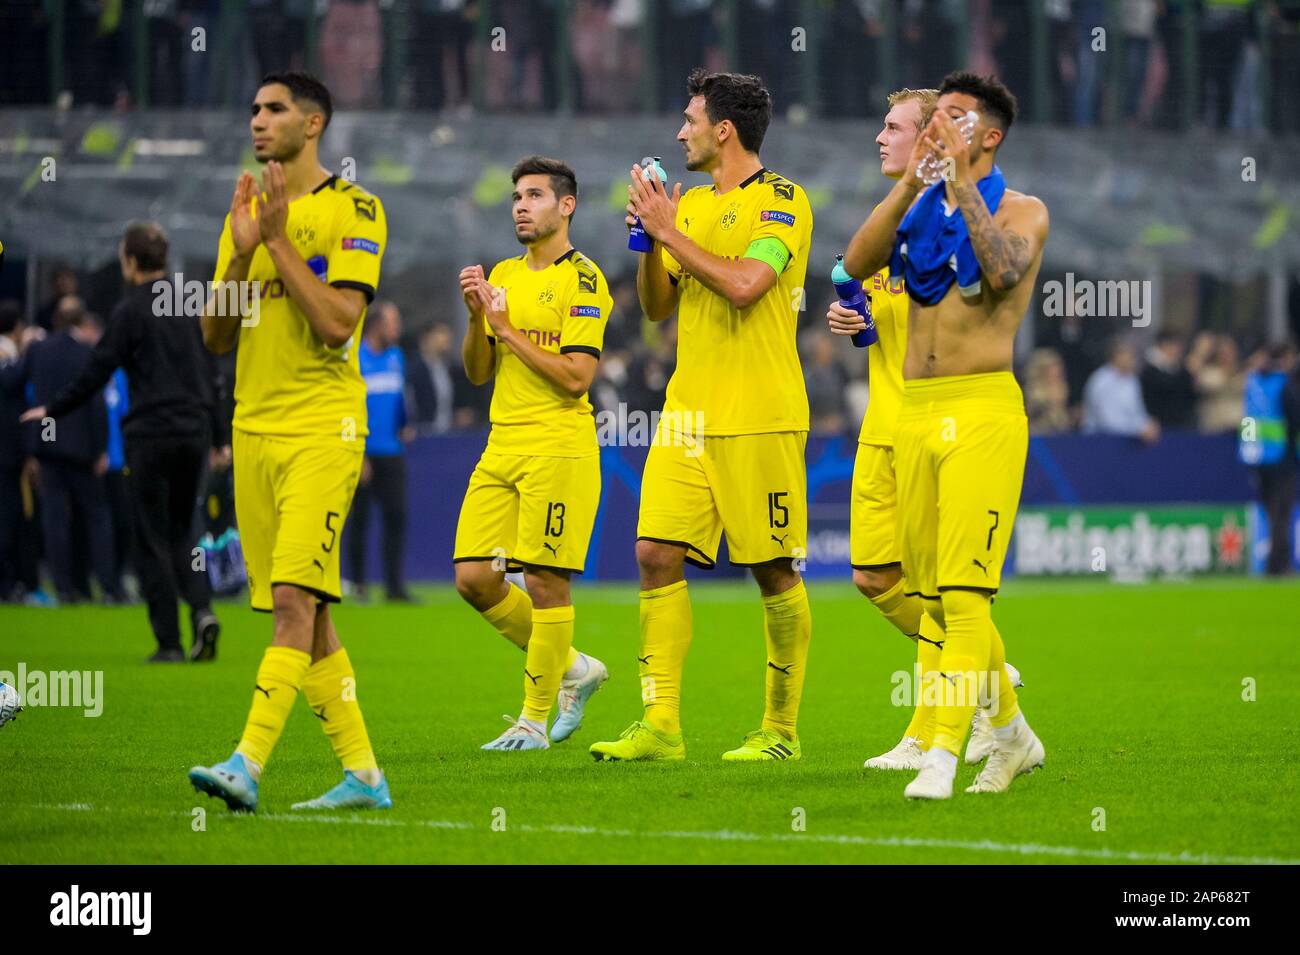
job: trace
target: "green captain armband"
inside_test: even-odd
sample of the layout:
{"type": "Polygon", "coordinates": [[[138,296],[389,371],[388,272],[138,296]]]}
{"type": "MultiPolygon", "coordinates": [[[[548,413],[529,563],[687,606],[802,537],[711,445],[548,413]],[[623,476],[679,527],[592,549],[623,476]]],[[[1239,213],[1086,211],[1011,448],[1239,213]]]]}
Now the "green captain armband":
{"type": "Polygon", "coordinates": [[[779,239],[770,236],[757,239],[750,243],[743,257],[759,260],[769,265],[779,276],[784,271],[791,257],[789,250],[779,239]]]}

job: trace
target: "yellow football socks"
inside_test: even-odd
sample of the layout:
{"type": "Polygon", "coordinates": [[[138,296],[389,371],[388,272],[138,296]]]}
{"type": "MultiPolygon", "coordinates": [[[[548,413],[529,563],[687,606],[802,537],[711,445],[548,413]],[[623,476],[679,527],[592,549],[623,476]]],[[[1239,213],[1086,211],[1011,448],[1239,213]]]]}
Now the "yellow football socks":
{"type": "Polygon", "coordinates": [[[244,730],[236,750],[257,767],[257,774],[264,767],[286,723],[298,691],[303,682],[311,664],[311,656],[307,652],[283,646],[271,646],[266,649],[257,673],[252,702],[244,730]]]}
{"type": "Polygon", "coordinates": [[[302,684],[302,688],[312,711],[319,720],[336,755],[344,769],[356,772],[378,769],[357,698],[356,679],[346,649],[342,648],[310,665],[302,684]]]}
{"type": "Polygon", "coordinates": [[[800,580],[793,587],[779,594],[763,596],[765,636],[768,656],[766,675],[765,710],[762,729],[776,732],[792,742],[797,739],[797,719],[806,670],[806,663],[811,635],[811,614],[804,581],[800,580]]]}
{"type": "Polygon", "coordinates": [[[1005,648],[996,625],[990,620],[989,624],[991,635],[991,648],[989,668],[989,680],[997,679],[997,690],[996,703],[989,717],[990,724],[995,727],[1005,726],[1012,722],[1020,712],[1017,695],[1006,670],[1005,662],[1005,648]]]}
{"type": "Polygon", "coordinates": [[[927,685],[927,676],[937,670],[945,635],[941,626],[925,611],[922,599],[916,595],[907,596],[904,592],[904,581],[900,579],[894,586],[884,593],[870,599],[887,621],[917,644],[917,659],[920,678],[914,690],[916,701],[911,721],[904,735],[920,740],[922,748],[928,749],[932,743],[934,728],[934,707],[923,690],[927,685]]]}
{"type": "Polygon", "coordinates": [[[973,590],[946,590],[942,597],[945,621],[945,641],[940,660],[937,687],[941,694],[936,713],[936,724],[933,745],[958,756],[969,727],[975,707],[980,701],[980,685],[988,670],[991,652],[992,628],[990,600],[988,594],[973,590]]]}
{"type": "Polygon", "coordinates": [[[531,599],[524,590],[512,584],[508,584],[509,590],[507,595],[502,601],[482,613],[483,618],[513,644],[523,650],[527,648],[533,625],[533,607],[531,599]]]}
{"type": "Polygon", "coordinates": [[[692,637],[692,615],[686,581],[682,580],[668,586],[640,592],[640,649],[638,659],[646,721],[662,732],[672,735],[680,734],[680,704],[681,684],[684,662],[692,637]]]}
{"type": "Polygon", "coordinates": [[[531,638],[528,642],[524,684],[525,696],[522,716],[527,719],[545,725],[565,671],[572,663],[570,656],[577,657],[572,648],[575,622],[575,611],[572,605],[540,609],[533,609],[531,638]]]}
{"type": "Polygon", "coordinates": [[[917,646],[917,660],[919,672],[919,680],[915,689],[916,699],[913,715],[905,734],[919,740],[921,748],[928,750],[932,746],[936,723],[936,709],[932,700],[926,697],[925,687],[936,679],[946,635],[943,630],[927,613],[921,617],[917,646]]]}

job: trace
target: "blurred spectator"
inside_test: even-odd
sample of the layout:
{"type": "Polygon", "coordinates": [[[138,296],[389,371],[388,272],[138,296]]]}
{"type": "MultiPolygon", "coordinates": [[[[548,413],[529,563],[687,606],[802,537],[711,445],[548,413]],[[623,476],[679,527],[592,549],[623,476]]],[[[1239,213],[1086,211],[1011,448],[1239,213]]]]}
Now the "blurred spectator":
{"type": "Polygon", "coordinates": [[[185,46],[185,55],[182,61],[184,77],[184,102],[186,106],[200,107],[213,105],[216,92],[212,85],[214,54],[218,38],[217,33],[220,16],[220,0],[179,0],[179,21],[185,46]],[[201,52],[194,49],[197,38],[196,31],[201,31],[205,48],[201,52]]]}
{"type": "Polygon", "coordinates": [[[251,38],[257,77],[292,70],[302,70],[305,66],[306,26],[305,18],[313,13],[311,0],[249,0],[247,13],[249,34],[251,38]]]}
{"type": "Polygon", "coordinates": [[[1200,18],[1200,39],[1201,101],[1204,111],[1203,115],[1210,128],[1227,129],[1234,105],[1237,78],[1250,30],[1252,0],[1203,0],[1200,18]]]}
{"type": "Polygon", "coordinates": [[[710,67],[720,46],[720,36],[714,24],[711,0],[667,0],[658,5],[656,29],[659,90],[659,108],[661,112],[678,113],[686,106],[686,76],[697,66],[710,67]]]}
{"type": "Polygon", "coordinates": [[[1236,341],[1227,335],[1212,336],[1206,360],[1193,370],[1200,401],[1198,413],[1200,430],[1205,433],[1219,433],[1235,431],[1240,427],[1240,414],[1245,386],[1247,371],[1241,364],[1236,341]]]}
{"type": "Polygon", "coordinates": [[[1300,132],[1300,0],[1270,0],[1269,9],[1272,115],[1271,127],[1274,132],[1283,134],[1300,132]]]}
{"type": "Polygon", "coordinates": [[[667,386],[675,369],[677,333],[676,319],[669,319],[651,326],[651,342],[649,348],[642,348],[629,365],[625,392],[629,410],[658,411],[664,407],[667,386]]]}
{"type": "MultiPolygon", "coordinates": [[[[558,66],[556,30],[558,14],[555,0],[495,0],[492,6],[493,27],[500,26],[504,30],[508,67],[504,105],[507,110],[534,108],[550,111],[558,106],[558,66]],[[535,73],[538,82],[532,82],[535,73]]],[[[501,58],[488,56],[490,64],[501,58]]]]}
{"type": "MultiPolygon", "coordinates": [[[[25,447],[37,462],[35,473],[40,492],[45,551],[59,601],[74,602],[91,599],[89,593],[75,589],[74,521],[80,524],[88,539],[92,564],[107,602],[121,601],[124,597],[113,580],[111,527],[102,479],[107,463],[106,449],[107,427],[103,396],[97,393],[86,405],[60,419],[33,422],[28,428],[25,447]]],[[[82,300],[70,296],[60,300],[54,316],[54,335],[29,347],[20,362],[20,379],[28,389],[28,400],[39,407],[49,403],[81,374],[90,361],[91,347],[84,341],[86,316],[82,300]]]]}
{"type": "Polygon", "coordinates": [[[1099,106],[1103,58],[1107,55],[1106,48],[1099,50],[1094,48],[1098,41],[1093,31],[1099,28],[1106,28],[1105,0],[1075,0],[1077,82],[1074,93],[1074,125],[1087,127],[1096,124],[1099,106]]]}
{"type": "Polygon", "coordinates": [[[380,13],[376,0],[331,0],[321,28],[320,43],[320,59],[324,82],[329,89],[336,109],[374,109],[380,105],[380,71],[382,56],[382,42],[380,13]]]}
{"type": "Polygon", "coordinates": [[[577,105],[583,111],[603,112],[636,110],[639,106],[638,81],[642,67],[641,34],[645,0],[579,0],[572,8],[571,33],[572,54],[579,79],[577,105]]]}
{"type": "Polygon", "coordinates": [[[1193,378],[1185,364],[1185,341],[1181,334],[1171,329],[1163,328],[1157,334],[1153,345],[1145,355],[1146,363],[1141,372],[1142,397],[1147,412],[1158,421],[1162,429],[1191,429],[1196,425],[1197,397],[1193,378]]]}
{"type": "Polygon", "coordinates": [[[1043,0],[1048,25],[1049,45],[1049,64],[1048,73],[1052,91],[1050,121],[1057,123],[1068,123],[1072,114],[1070,93],[1076,84],[1078,70],[1074,23],[1071,17],[1070,0],[1043,0]]]}
{"type": "Polygon", "coordinates": [[[838,434],[846,429],[845,400],[847,376],[837,362],[833,340],[827,334],[818,334],[813,337],[811,352],[805,372],[805,383],[808,396],[811,430],[816,433],[838,434]]]}
{"type": "Polygon", "coordinates": [[[419,335],[417,354],[407,373],[407,386],[409,390],[414,424],[419,434],[443,434],[452,428],[455,396],[455,371],[459,366],[459,356],[453,354],[453,339],[450,325],[438,321],[419,335]]]}
{"type": "MultiPolygon", "coordinates": [[[[126,549],[129,544],[131,511],[129,506],[119,507],[113,495],[114,478],[121,479],[124,465],[120,423],[124,410],[115,405],[114,383],[112,378],[101,392],[105,407],[105,469],[102,476],[111,532],[111,567],[109,571],[110,591],[123,593],[123,600],[130,600],[122,581],[126,566],[126,549]]],[[[80,340],[94,350],[104,335],[104,322],[98,314],[88,311],[82,324],[80,340]]],[[[87,566],[84,560],[84,527],[77,527],[78,533],[74,578],[77,590],[88,592],[87,566]]],[[[121,379],[125,386],[125,375],[121,379]]]]}
{"type": "Polygon", "coordinates": [[[79,295],[79,283],[77,271],[64,263],[56,266],[51,276],[52,291],[49,300],[36,311],[36,325],[47,332],[53,328],[53,318],[60,301],[66,297],[79,295]]]}
{"type": "Polygon", "coordinates": [[[366,386],[368,430],[361,476],[354,498],[349,523],[348,553],[354,593],[361,602],[367,600],[367,575],[366,558],[371,502],[378,503],[382,517],[383,563],[387,600],[413,602],[404,582],[402,563],[404,555],[407,507],[407,473],[403,446],[413,438],[413,429],[408,426],[405,402],[406,388],[405,359],[399,344],[401,337],[401,317],[397,306],[390,302],[375,302],[368,317],[358,359],[366,386]]]}
{"type": "MultiPolygon", "coordinates": [[[[883,30],[878,3],[873,0],[831,0],[826,9],[816,62],[819,78],[822,113],[831,118],[866,117],[869,113],[871,87],[873,82],[873,65],[878,62],[883,30]]],[[[928,87],[934,83],[932,79],[921,85],[928,87]]]]}
{"type": "Polygon", "coordinates": [[[1148,444],[1158,440],[1160,431],[1158,422],[1148,414],[1143,401],[1141,384],[1137,372],[1138,359],[1136,347],[1126,339],[1117,337],[1112,344],[1109,360],[1090,376],[1084,390],[1082,430],[1086,433],[1122,435],[1139,437],[1148,444]]]}
{"type": "Polygon", "coordinates": [[[1123,117],[1128,120],[1138,119],[1151,56],[1157,9],[1156,0],[1121,0],[1119,15],[1124,51],[1123,117]]]}
{"type": "Polygon", "coordinates": [[[49,41],[48,37],[49,25],[42,0],[5,0],[0,17],[0,34],[6,47],[0,59],[0,106],[17,105],[35,105],[48,103],[50,97],[48,63],[49,41]]]}
{"type": "Polygon", "coordinates": [[[412,78],[412,106],[418,109],[440,110],[468,104],[470,99],[470,53],[474,38],[474,26],[478,16],[478,4],[464,0],[416,0],[412,6],[408,70],[412,78]],[[447,83],[448,65],[455,80],[455,88],[449,88],[447,83]]]}
{"type": "Polygon", "coordinates": [[[792,51],[792,30],[796,23],[798,5],[778,0],[738,0],[730,7],[736,12],[737,20],[735,27],[739,73],[760,75],[771,95],[775,115],[784,115],[791,105],[800,99],[799,59],[802,55],[792,51]]]}
{"type": "Polygon", "coordinates": [[[18,418],[26,406],[16,373],[19,362],[19,341],[22,334],[21,306],[14,300],[2,300],[0,304],[0,603],[16,599],[20,575],[19,536],[22,520],[23,497],[21,479],[24,456],[22,433],[18,418]]]}
{"type": "Polygon", "coordinates": [[[108,422],[107,453],[109,462],[104,476],[106,494],[111,518],[114,545],[113,558],[116,579],[121,580],[127,571],[135,572],[133,512],[125,470],[126,464],[122,422],[129,409],[128,382],[125,370],[118,367],[103,390],[108,422]]]}
{"type": "Polygon", "coordinates": [[[189,53],[189,44],[183,33],[178,15],[177,0],[150,0],[142,5],[142,14],[145,18],[146,50],[149,79],[149,106],[155,108],[175,107],[181,105],[184,91],[182,76],[182,56],[189,53]]]}
{"type": "Polygon", "coordinates": [[[1071,430],[1073,421],[1069,408],[1069,392],[1064,363],[1059,354],[1052,349],[1039,348],[1032,353],[1026,365],[1024,396],[1030,434],[1037,435],[1055,434],[1071,430]]]}
{"type": "Polygon", "coordinates": [[[74,104],[107,107],[124,105],[127,97],[127,65],[123,24],[124,0],[70,0],[65,5],[65,24],[68,54],[65,58],[65,85],[72,92],[74,104]]]}
{"type": "Polygon", "coordinates": [[[1296,490],[1296,437],[1300,427],[1300,380],[1295,379],[1295,349],[1287,343],[1270,346],[1263,367],[1248,374],[1245,387],[1241,439],[1239,443],[1239,458],[1251,468],[1254,485],[1268,523],[1270,546],[1265,571],[1272,576],[1289,573],[1292,564],[1291,541],[1291,522],[1296,490]]]}

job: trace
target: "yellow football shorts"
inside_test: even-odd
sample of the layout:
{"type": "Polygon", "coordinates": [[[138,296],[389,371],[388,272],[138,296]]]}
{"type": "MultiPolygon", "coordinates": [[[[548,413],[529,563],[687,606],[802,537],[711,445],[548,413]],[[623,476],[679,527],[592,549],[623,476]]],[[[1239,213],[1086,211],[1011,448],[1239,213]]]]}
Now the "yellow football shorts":
{"type": "Polygon", "coordinates": [[[897,529],[898,504],[894,448],[859,443],[853,470],[850,523],[850,556],[852,566],[857,569],[870,570],[898,564],[901,560],[897,529]]]}
{"type": "Polygon", "coordinates": [[[740,566],[753,566],[784,557],[801,559],[807,556],[807,492],[805,454],[807,432],[780,432],[745,435],[706,437],[682,443],[667,441],[651,445],[642,477],[637,538],[687,547],[686,561],[703,568],[714,567],[722,532],[726,533],[730,563],[740,566]]]}
{"type": "Polygon", "coordinates": [[[485,450],[472,474],[459,515],[454,548],[454,561],[501,560],[500,569],[515,571],[523,565],[582,573],[601,494],[600,458],[598,451],[581,457],[563,457],[508,454],[485,450]]]}
{"type": "Polygon", "coordinates": [[[365,441],[345,442],[329,439],[286,439],[253,434],[235,429],[232,444],[236,514],[247,573],[251,606],[258,611],[272,611],[272,586],[288,583],[310,592],[325,603],[340,600],[339,542],[361,471],[365,441]]]}
{"type": "Polygon", "coordinates": [[[936,598],[943,589],[968,588],[996,592],[1021,493],[1028,441],[1027,424],[1022,393],[1011,372],[999,372],[907,381],[895,442],[895,462],[899,507],[898,527],[907,592],[936,598]]]}

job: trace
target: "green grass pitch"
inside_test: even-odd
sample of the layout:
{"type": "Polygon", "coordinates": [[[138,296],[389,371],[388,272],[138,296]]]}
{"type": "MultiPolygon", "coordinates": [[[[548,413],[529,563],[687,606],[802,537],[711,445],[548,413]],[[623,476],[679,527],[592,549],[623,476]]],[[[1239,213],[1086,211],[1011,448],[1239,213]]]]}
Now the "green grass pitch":
{"type": "Polygon", "coordinates": [[[1300,592],[1296,585],[1226,579],[1130,587],[1100,582],[1009,583],[994,608],[1011,659],[1024,673],[1023,708],[1047,748],[1047,765],[999,796],[963,794],[975,771],[963,765],[953,801],[910,805],[901,795],[910,774],[867,772],[861,762],[897,742],[909,713],[891,704],[891,673],[911,668],[912,648],[847,584],[811,583],[814,633],[801,719],[803,761],[731,766],[718,758],[760,722],[764,673],[761,609],[753,583],[692,583],[695,635],[684,680],[685,764],[594,764],[588,744],[613,737],[641,713],[636,665],[637,599],[633,585],[577,585],[578,645],[608,662],[612,679],[589,705],[585,727],[547,753],[480,752],[520,707],[522,658],[445,587],[422,589],[423,607],[344,606],[336,611],[337,627],[352,656],[372,741],[391,782],[396,807],[388,813],[305,816],[288,812],[291,803],[320,794],[339,778],[328,743],[303,702],[298,704],[262,780],[259,814],[239,817],[190,789],[185,771],[226,757],[241,729],[271,620],[235,602],[220,607],[225,631],[215,665],[146,667],[150,641],[143,609],[0,610],[0,670],[103,670],[103,715],[87,719],[78,708],[31,707],[0,733],[5,782],[0,802],[0,862],[69,863],[818,863],[1300,862],[1300,822],[1297,818],[1300,592]],[[1255,701],[1242,700],[1245,679],[1254,680],[1255,701]]]}

